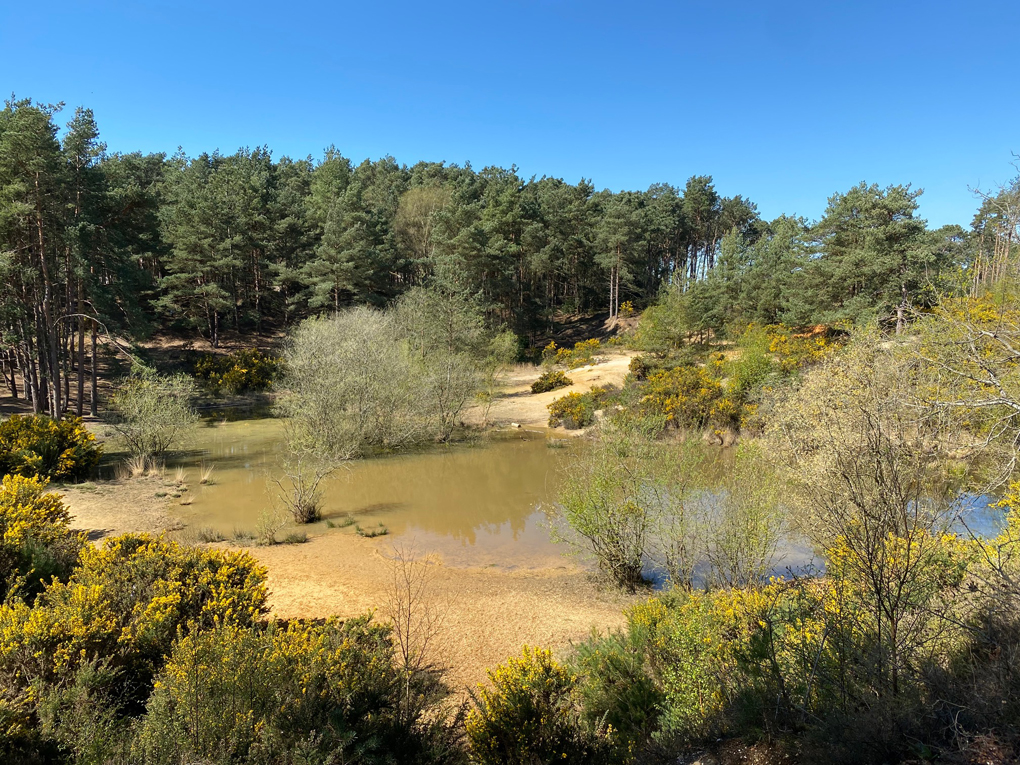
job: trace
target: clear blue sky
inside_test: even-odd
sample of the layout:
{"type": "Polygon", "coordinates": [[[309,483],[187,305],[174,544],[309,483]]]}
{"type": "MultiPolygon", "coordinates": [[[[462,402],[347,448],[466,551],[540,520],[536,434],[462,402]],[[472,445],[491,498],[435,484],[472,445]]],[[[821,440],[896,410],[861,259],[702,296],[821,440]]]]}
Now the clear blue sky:
{"type": "Polygon", "coordinates": [[[785,212],[818,217],[828,195],[860,181],[912,184],[925,189],[920,211],[934,225],[969,222],[977,203],[967,186],[991,187],[1014,176],[1010,151],[1020,152],[1020,50],[1013,39],[1020,24],[1020,2],[824,2],[659,2],[533,1],[415,2],[29,2],[0,2],[0,90],[43,101],[80,105],[93,107],[109,149],[173,152],[179,144],[189,153],[267,144],[276,157],[318,155],[331,143],[355,161],[389,154],[408,165],[420,159],[519,166],[521,173],[592,179],[597,187],[641,189],[660,181],[681,185],[692,174],[712,174],[721,193],[752,198],[766,218],[785,212]]]}

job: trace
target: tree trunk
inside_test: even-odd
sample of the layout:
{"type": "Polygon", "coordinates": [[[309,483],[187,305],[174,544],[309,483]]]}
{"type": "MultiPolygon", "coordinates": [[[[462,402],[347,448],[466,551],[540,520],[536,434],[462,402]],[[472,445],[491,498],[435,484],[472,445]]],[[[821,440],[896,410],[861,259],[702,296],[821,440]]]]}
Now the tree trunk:
{"type": "Polygon", "coordinates": [[[84,409],[85,359],[85,327],[83,315],[83,303],[81,293],[81,286],[79,285],[78,307],[79,317],[77,318],[78,326],[77,373],[77,392],[76,413],[78,417],[83,416],[84,409]]]}
{"type": "Polygon", "coordinates": [[[90,413],[93,417],[97,416],[97,404],[98,400],[97,393],[97,327],[94,321],[91,324],[91,378],[90,401],[90,413]]]}
{"type": "Polygon", "coordinates": [[[905,283],[901,283],[901,302],[897,308],[896,335],[902,334],[905,324],[905,317],[907,305],[907,291],[905,283]]]}

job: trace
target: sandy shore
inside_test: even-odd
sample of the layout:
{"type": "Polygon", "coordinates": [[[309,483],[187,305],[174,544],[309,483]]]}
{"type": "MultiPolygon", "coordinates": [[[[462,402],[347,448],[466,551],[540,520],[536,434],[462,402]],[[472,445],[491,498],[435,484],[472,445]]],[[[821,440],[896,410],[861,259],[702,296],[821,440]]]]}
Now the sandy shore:
{"type": "MultiPolygon", "coordinates": [[[[594,583],[591,576],[565,557],[561,566],[523,571],[451,567],[438,560],[429,567],[428,599],[446,616],[437,639],[432,659],[448,669],[447,677],[455,688],[471,687],[485,680],[485,669],[520,651],[521,645],[536,645],[561,650],[589,635],[593,628],[604,631],[624,625],[623,610],[636,599],[594,583]]],[[[311,537],[307,543],[245,548],[267,568],[273,614],[280,617],[352,616],[372,611],[385,620],[394,580],[396,551],[385,537],[369,540],[339,529],[311,537]]],[[[75,487],[57,487],[72,511],[74,527],[87,530],[95,541],[126,532],[182,531],[167,499],[154,496],[164,489],[158,478],[134,478],[75,487]]],[[[226,542],[214,546],[230,548],[226,542]]]]}

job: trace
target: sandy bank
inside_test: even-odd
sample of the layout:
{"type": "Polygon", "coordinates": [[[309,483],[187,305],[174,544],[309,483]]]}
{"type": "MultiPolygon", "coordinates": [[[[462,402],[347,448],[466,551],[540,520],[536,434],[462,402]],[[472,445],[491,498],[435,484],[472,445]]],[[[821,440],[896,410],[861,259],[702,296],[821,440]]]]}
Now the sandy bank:
{"type": "MultiPolygon", "coordinates": [[[[593,628],[604,630],[620,627],[624,621],[622,610],[635,599],[598,585],[567,557],[560,566],[516,571],[499,568],[463,568],[444,565],[440,559],[431,569],[430,598],[447,613],[443,628],[436,642],[435,660],[448,668],[448,680],[458,689],[484,681],[486,669],[519,652],[522,644],[539,645],[559,650],[585,638],[593,628]]],[[[273,613],[281,617],[351,616],[374,610],[383,618],[394,576],[394,547],[386,537],[369,540],[354,535],[350,529],[333,529],[313,536],[304,544],[247,548],[267,568],[273,613]]],[[[149,477],[87,484],[82,487],[57,487],[71,509],[74,527],[89,530],[94,541],[126,532],[168,531],[185,536],[194,529],[182,529],[168,497],[157,497],[166,490],[159,478],[149,477]]]]}
{"type": "MultiPolygon", "coordinates": [[[[539,394],[531,394],[530,387],[546,369],[533,365],[519,365],[505,375],[502,380],[503,389],[488,411],[488,424],[495,426],[508,426],[515,422],[523,427],[548,428],[548,404],[571,392],[586,393],[594,386],[611,384],[621,388],[629,369],[630,360],[637,355],[637,351],[620,351],[609,354],[602,354],[600,363],[564,371],[573,382],[571,386],[539,394]]],[[[478,425],[483,423],[484,409],[475,406],[465,414],[464,421],[469,424],[478,425]]],[[[569,431],[563,428],[554,428],[554,432],[564,435],[576,435],[582,431],[569,431]]]]}

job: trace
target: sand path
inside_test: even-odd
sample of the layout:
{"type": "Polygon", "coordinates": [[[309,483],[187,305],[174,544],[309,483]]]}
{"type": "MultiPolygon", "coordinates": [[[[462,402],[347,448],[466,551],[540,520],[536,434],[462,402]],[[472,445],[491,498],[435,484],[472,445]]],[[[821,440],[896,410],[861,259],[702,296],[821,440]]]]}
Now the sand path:
{"type": "MultiPolygon", "coordinates": [[[[611,384],[621,387],[629,369],[630,360],[639,353],[632,351],[620,351],[610,354],[603,354],[595,364],[565,371],[566,375],[573,381],[573,385],[540,394],[531,394],[530,386],[545,370],[535,365],[519,365],[506,374],[502,380],[504,388],[487,412],[489,425],[505,427],[514,424],[531,428],[548,428],[548,404],[571,392],[585,393],[594,386],[611,384]]],[[[484,412],[479,406],[466,412],[464,419],[468,424],[479,425],[483,423],[484,412]]],[[[554,432],[563,435],[577,435],[583,431],[569,431],[563,428],[554,428],[554,432]]]]}

